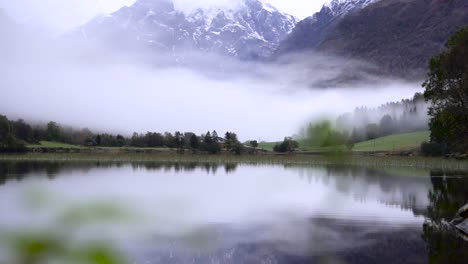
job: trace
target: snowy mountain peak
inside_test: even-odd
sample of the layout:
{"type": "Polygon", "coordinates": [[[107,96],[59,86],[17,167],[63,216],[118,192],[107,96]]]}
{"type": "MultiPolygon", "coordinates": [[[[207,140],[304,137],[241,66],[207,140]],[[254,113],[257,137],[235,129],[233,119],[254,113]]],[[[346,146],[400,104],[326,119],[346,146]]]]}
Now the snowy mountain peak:
{"type": "Polygon", "coordinates": [[[381,0],[331,0],[323,5],[322,10],[328,10],[331,14],[333,16],[344,16],[350,12],[362,9],[371,4],[381,0]]]}
{"type": "Polygon", "coordinates": [[[171,0],[138,0],[134,5],[120,9],[109,17],[102,18],[98,21],[94,21],[84,26],[87,35],[91,36],[93,31],[101,33],[106,30],[107,37],[110,33],[112,41],[124,37],[131,39],[173,52],[178,49],[190,47],[205,51],[214,52],[241,58],[243,59],[266,58],[272,54],[279,44],[292,30],[298,21],[295,17],[281,12],[271,5],[259,0],[243,0],[234,7],[230,8],[214,7],[196,9],[186,14],[175,9],[171,0]]]}
{"type": "Polygon", "coordinates": [[[218,17],[218,19],[225,18],[229,20],[235,20],[239,14],[244,15],[261,15],[263,11],[265,13],[273,14],[283,16],[289,22],[294,25],[298,22],[297,18],[291,15],[281,12],[270,4],[259,0],[242,0],[235,6],[230,8],[226,8],[217,6],[213,6],[208,8],[198,8],[187,14],[187,19],[192,22],[198,22],[203,21],[205,25],[207,24],[211,24],[214,19],[218,17]]]}
{"type": "Polygon", "coordinates": [[[144,8],[152,9],[169,10],[174,10],[174,5],[172,1],[168,0],[137,0],[133,5],[133,7],[144,8]]]}
{"type": "Polygon", "coordinates": [[[253,10],[257,10],[256,11],[264,9],[270,12],[278,12],[278,10],[270,4],[264,2],[259,0],[245,0],[241,2],[241,5],[243,5],[247,6],[253,10]]]}

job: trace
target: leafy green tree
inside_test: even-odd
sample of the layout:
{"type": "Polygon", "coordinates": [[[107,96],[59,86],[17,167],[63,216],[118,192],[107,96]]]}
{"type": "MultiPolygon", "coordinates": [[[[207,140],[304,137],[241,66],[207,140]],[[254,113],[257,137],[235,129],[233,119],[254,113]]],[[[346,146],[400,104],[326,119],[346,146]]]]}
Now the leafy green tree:
{"type": "Polygon", "coordinates": [[[348,139],[348,137],[347,133],[341,133],[337,131],[332,130],[331,129],[321,145],[321,147],[325,147],[338,146],[345,145],[348,139]]]}
{"type": "Polygon", "coordinates": [[[324,120],[314,124],[310,124],[307,130],[306,135],[306,141],[309,146],[320,147],[324,147],[344,145],[348,141],[349,133],[347,132],[340,132],[332,128],[332,124],[328,120],[324,120]]]}
{"type": "Polygon", "coordinates": [[[423,85],[425,89],[424,97],[431,103],[429,111],[430,118],[431,141],[437,143],[444,145],[445,152],[464,152],[468,151],[468,26],[455,33],[446,44],[446,50],[430,60],[428,78],[423,85]]]}
{"type": "Polygon", "coordinates": [[[327,120],[323,121],[321,121],[314,124],[311,123],[307,129],[306,134],[306,140],[308,144],[308,145],[316,147],[321,147],[329,136],[330,132],[332,129],[331,123],[327,120]]]}
{"type": "Polygon", "coordinates": [[[292,152],[299,147],[299,143],[291,138],[290,137],[286,137],[283,141],[284,142],[275,145],[273,149],[276,152],[284,153],[288,152],[292,152]]]}
{"type": "Polygon", "coordinates": [[[13,133],[12,124],[8,119],[6,116],[0,115],[0,152],[21,152],[26,151],[26,148],[23,143],[18,140],[17,139],[14,135],[13,133]]]}
{"type": "Polygon", "coordinates": [[[166,132],[164,135],[164,145],[169,148],[176,148],[177,146],[175,139],[175,137],[171,134],[173,133],[166,132]]]}
{"type": "Polygon", "coordinates": [[[258,148],[259,145],[258,141],[254,140],[252,141],[251,142],[250,140],[249,145],[254,148],[258,148]]]}
{"type": "Polygon", "coordinates": [[[46,132],[45,128],[41,126],[34,126],[32,129],[32,141],[36,143],[37,143],[40,141],[45,140],[47,139],[46,132]]]}
{"type": "Polygon", "coordinates": [[[116,146],[118,147],[122,147],[126,144],[126,140],[124,136],[120,135],[117,135],[116,140],[116,146]]]}
{"type": "Polygon", "coordinates": [[[145,136],[145,141],[147,146],[150,147],[163,147],[164,145],[164,137],[162,134],[158,133],[156,133],[148,132],[145,136]]]}
{"type": "Polygon", "coordinates": [[[239,145],[241,145],[236,134],[232,132],[226,132],[225,137],[225,148],[230,151],[238,150],[239,149],[239,145]]]}
{"type": "Polygon", "coordinates": [[[231,152],[237,155],[241,155],[244,152],[245,148],[240,142],[238,143],[231,148],[231,152]]]}
{"type": "MultiPolygon", "coordinates": [[[[143,148],[148,147],[147,144],[146,139],[145,141],[145,136],[141,135],[136,132],[134,132],[131,139],[130,140],[130,145],[134,147],[143,148]]],[[[114,141],[113,136],[111,140],[114,141]]]]}
{"type": "Polygon", "coordinates": [[[63,129],[55,122],[52,121],[47,124],[46,134],[48,142],[49,141],[55,141],[59,142],[63,141],[64,137],[63,133],[63,129]]]}
{"type": "Polygon", "coordinates": [[[33,132],[32,127],[28,124],[22,119],[17,120],[19,121],[13,122],[14,133],[17,138],[26,142],[32,142],[33,136],[33,132]]]}
{"type": "Polygon", "coordinates": [[[6,139],[11,133],[11,124],[7,117],[2,115],[0,115],[0,141],[2,141],[6,139]]]}

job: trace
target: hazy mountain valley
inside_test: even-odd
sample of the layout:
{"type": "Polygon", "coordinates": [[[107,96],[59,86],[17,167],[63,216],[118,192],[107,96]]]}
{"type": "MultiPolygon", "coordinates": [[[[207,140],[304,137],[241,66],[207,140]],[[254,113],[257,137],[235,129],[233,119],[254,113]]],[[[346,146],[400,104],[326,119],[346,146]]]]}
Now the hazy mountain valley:
{"type": "Polygon", "coordinates": [[[155,264],[334,263],[364,264],[379,263],[423,264],[468,263],[468,0],[121,0],[0,0],[0,208],[0,263],[17,264],[155,264]]]}

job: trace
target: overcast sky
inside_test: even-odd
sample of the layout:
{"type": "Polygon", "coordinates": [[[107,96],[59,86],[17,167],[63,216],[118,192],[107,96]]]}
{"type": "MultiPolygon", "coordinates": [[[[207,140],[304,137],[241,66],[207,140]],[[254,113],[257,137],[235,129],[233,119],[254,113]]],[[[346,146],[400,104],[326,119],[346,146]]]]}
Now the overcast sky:
{"type": "MultiPolygon", "coordinates": [[[[12,0],[0,0],[1,7],[6,9],[9,14],[18,20],[24,22],[28,22],[38,27],[44,27],[48,30],[55,32],[63,32],[84,23],[95,16],[101,13],[109,13],[114,11],[124,5],[130,5],[136,0],[12,0]]],[[[300,18],[304,18],[319,10],[326,0],[265,0],[272,4],[282,11],[296,16],[300,18]]],[[[201,6],[232,4],[233,0],[173,0],[177,8],[186,11],[201,6]]]]}

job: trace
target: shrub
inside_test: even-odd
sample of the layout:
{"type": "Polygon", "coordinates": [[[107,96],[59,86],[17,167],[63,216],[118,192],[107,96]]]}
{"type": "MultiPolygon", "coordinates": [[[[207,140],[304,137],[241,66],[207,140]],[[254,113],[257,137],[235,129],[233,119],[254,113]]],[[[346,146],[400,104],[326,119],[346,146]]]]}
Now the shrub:
{"type": "Polygon", "coordinates": [[[421,151],[424,155],[431,156],[441,156],[445,154],[445,148],[442,144],[434,142],[423,142],[421,146],[421,151]]]}

